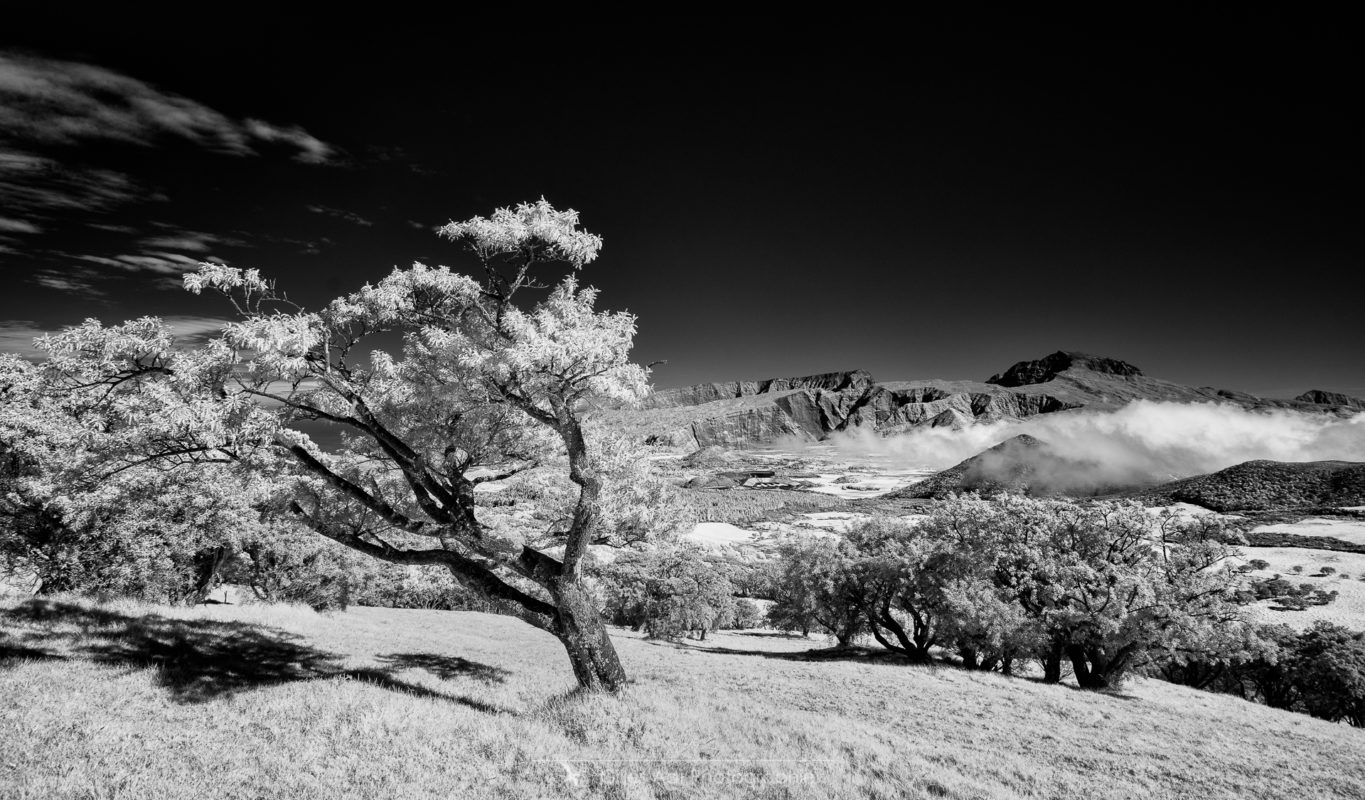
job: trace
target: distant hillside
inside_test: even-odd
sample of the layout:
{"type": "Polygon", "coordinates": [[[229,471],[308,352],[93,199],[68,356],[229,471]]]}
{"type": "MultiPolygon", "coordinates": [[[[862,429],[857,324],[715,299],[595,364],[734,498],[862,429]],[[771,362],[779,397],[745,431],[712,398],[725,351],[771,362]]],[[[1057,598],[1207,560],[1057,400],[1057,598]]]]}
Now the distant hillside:
{"type": "Polygon", "coordinates": [[[949,494],[971,491],[986,493],[998,491],[1024,491],[1037,471],[1039,462],[1051,457],[1045,442],[1024,433],[992,447],[922,481],[892,493],[888,497],[894,499],[941,499],[949,494]]]}
{"type": "Polygon", "coordinates": [[[1162,484],[1140,493],[1142,498],[1149,501],[1190,503],[1221,512],[1252,511],[1275,511],[1329,507],[1365,506],[1365,463],[1340,461],[1288,462],[1258,460],[1239,464],[1217,472],[1162,484]]]}
{"type": "Polygon", "coordinates": [[[1005,491],[1039,495],[1092,495],[1105,491],[1112,491],[1115,487],[1096,487],[1093,478],[1095,471],[1093,464],[1063,457],[1055,453],[1046,442],[1026,434],[1013,437],[924,480],[887,495],[885,499],[940,499],[954,493],[974,492],[988,494],[1005,491]]]}
{"type": "Polygon", "coordinates": [[[1190,387],[1146,376],[1137,366],[1115,359],[1062,350],[1036,361],[1021,361],[985,382],[930,380],[876,382],[867,371],[858,370],[789,378],[702,384],[656,392],[635,409],[608,409],[597,412],[597,423],[636,440],[690,450],[710,446],[741,448],[765,445],[785,436],[815,442],[839,431],[858,429],[886,435],[922,427],[962,427],[980,422],[996,422],[1080,409],[1115,409],[1137,400],[1184,402],[1223,402],[1256,409],[1285,408],[1321,413],[1350,414],[1365,408],[1365,401],[1315,390],[1292,400],[1272,400],[1232,391],[1190,387]]]}
{"type": "Polygon", "coordinates": [[[1056,455],[1044,441],[1028,435],[1018,435],[921,481],[881,499],[941,499],[951,493],[976,492],[984,494],[1006,491],[1040,495],[1063,494],[1088,496],[1101,495],[1136,498],[1150,504],[1188,503],[1220,512],[1259,511],[1286,511],[1365,506],[1365,463],[1338,461],[1300,462],[1250,461],[1216,472],[1139,489],[1116,486],[1096,486],[1089,479],[1093,466],[1056,455]]]}

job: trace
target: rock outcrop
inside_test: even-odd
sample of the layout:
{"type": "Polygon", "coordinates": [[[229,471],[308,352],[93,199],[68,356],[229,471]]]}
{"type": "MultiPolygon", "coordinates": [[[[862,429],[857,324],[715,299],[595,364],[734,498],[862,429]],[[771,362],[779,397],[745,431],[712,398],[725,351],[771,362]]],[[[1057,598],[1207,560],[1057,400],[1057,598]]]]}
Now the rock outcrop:
{"type": "Polygon", "coordinates": [[[987,383],[1008,387],[1017,387],[1044,383],[1052,380],[1065,371],[1072,369],[1082,369],[1099,374],[1125,377],[1143,375],[1142,371],[1135,366],[1119,360],[1074,352],[1059,351],[1039,360],[1018,362],[1004,372],[987,379],[987,383]]]}
{"type": "Polygon", "coordinates": [[[727,466],[733,463],[736,458],[729,451],[718,446],[713,445],[700,448],[684,457],[681,462],[684,467],[706,469],[727,466]]]}
{"type": "Polygon", "coordinates": [[[1311,390],[1296,397],[1296,401],[1312,404],[1365,410],[1365,400],[1341,393],[1318,390],[1311,390]]]}

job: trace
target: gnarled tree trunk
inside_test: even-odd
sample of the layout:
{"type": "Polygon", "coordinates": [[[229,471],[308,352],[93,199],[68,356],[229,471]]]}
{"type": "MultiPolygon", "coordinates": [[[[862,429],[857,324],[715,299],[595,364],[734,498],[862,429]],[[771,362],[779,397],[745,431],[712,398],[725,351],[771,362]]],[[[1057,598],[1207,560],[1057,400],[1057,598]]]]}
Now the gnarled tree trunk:
{"type": "Polygon", "coordinates": [[[590,595],[578,580],[562,580],[552,590],[557,611],[553,631],[564,645],[580,687],[592,691],[616,691],[623,687],[627,678],[610,638],[604,621],[590,595]]]}
{"type": "Polygon", "coordinates": [[[1116,688],[1122,680],[1127,670],[1132,648],[1128,647],[1122,648],[1112,657],[1095,648],[1088,648],[1078,645],[1069,645],[1066,650],[1067,655],[1071,661],[1078,686],[1081,688],[1101,691],[1116,688]]]}
{"type": "Polygon", "coordinates": [[[228,560],[231,553],[227,547],[219,546],[195,553],[194,559],[196,574],[194,585],[182,600],[188,605],[197,605],[205,603],[221,570],[228,560]]]}
{"type": "Polygon", "coordinates": [[[1043,682],[1053,684],[1060,683],[1061,677],[1063,650],[1061,643],[1054,642],[1050,648],[1044,655],[1042,660],[1044,671],[1043,682]]]}

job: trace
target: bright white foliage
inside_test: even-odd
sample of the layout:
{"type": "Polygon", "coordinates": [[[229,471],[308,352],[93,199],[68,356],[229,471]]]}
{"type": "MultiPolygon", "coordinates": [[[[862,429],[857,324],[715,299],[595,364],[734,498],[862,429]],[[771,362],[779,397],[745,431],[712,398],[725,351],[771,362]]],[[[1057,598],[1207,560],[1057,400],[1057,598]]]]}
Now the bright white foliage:
{"type": "Polygon", "coordinates": [[[0,557],[33,570],[53,588],[69,586],[125,592],[172,591],[194,570],[188,564],[199,549],[232,544],[260,530],[258,504],[271,490],[268,482],[229,474],[221,464],[199,464],[193,469],[174,469],[175,459],[146,461],[144,456],[164,441],[208,452],[251,429],[252,421],[236,403],[186,403],[180,390],[202,364],[202,355],[171,350],[172,334],[156,320],[144,319],[107,329],[92,320],[40,341],[50,358],[38,365],[10,355],[0,356],[0,526],[0,557]],[[146,375],[152,379],[107,380],[118,375],[146,375]]]}
{"type": "Polygon", "coordinates": [[[439,229],[438,233],[454,242],[463,243],[485,260],[506,255],[517,255],[529,249],[544,248],[547,259],[566,261],[577,269],[595,260],[602,245],[602,238],[577,228],[580,216],[573,210],[557,211],[542,197],[537,203],[521,203],[514,209],[498,208],[490,218],[476,217],[461,223],[452,222],[439,229]]]}
{"type": "Polygon", "coordinates": [[[415,262],[409,270],[396,269],[377,285],[367,284],[359,291],[333,301],[327,306],[325,317],[329,323],[341,326],[361,325],[376,330],[412,324],[414,315],[420,314],[435,319],[452,319],[478,301],[481,290],[479,283],[468,276],[452,272],[446,267],[431,268],[415,262]]]}
{"type": "MultiPolygon", "coordinates": [[[[401,476],[420,480],[411,465],[394,464],[384,444],[363,435],[350,438],[342,449],[326,454],[290,425],[301,419],[363,420],[367,427],[382,426],[418,455],[420,467],[440,482],[453,474],[562,462],[565,451],[558,426],[590,400],[635,401],[647,391],[648,371],[629,360],[637,320],[630,313],[597,311],[597,289],[581,287],[571,272],[533,303],[512,301],[541,286],[529,270],[543,271],[556,261],[577,270],[597,257],[602,239],[579,228],[577,211],[558,211],[544,200],[443,227],[442,235],[474,252],[488,274],[482,280],[444,268],[416,263],[334,300],[317,312],[304,312],[276,295],[272,284],[256,272],[207,263],[184,280],[191,293],[213,288],[231,297],[244,318],[226,328],[217,350],[219,383],[231,397],[246,397],[278,420],[271,434],[276,444],[298,445],[330,470],[381,495],[386,503],[414,519],[428,518],[401,476]],[[373,334],[399,335],[402,354],[364,346],[373,334]]],[[[632,538],[649,525],[650,515],[627,511],[628,500],[646,501],[641,483],[617,482],[603,513],[632,538]]],[[[480,510],[492,536],[504,535],[523,542],[536,536],[536,530],[511,530],[499,516],[480,510]]],[[[543,493],[551,518],[574,505],[554,493],[543,493]]],[[[327,482],[310,479],[305,492],[319,501],[329,492],[327,482]]],[[[186,427],[199,423],[191,402],[179,411],[186,427]]],[[[620,468],[603,464],[600,470],[609,480],[620,468]]],[[[178,430],[182,421],[172,416],[168,422],[178,430]]]]}
{"type": "Polygon", "coordinates": [[[528,312],[510,308],[502,320],[509,340],[482,343],[454,337],[437,339],[442,335],[432,330],[424,331],[426,340],[434,345],[459,348],[459,364],[501,382],[518,382],[532,396],[573,387],[581,395],[594,395],[629,401],[638,400],[647,389],[647,374],[643,368],[627,360],[636,330],[635,316],[625,313],[598,313],[594,309],[598,291],[593,288],[580,289],[572,276],[565,278],[546,299],[528,312]]]}
{"type": "Polygon", "coordinates": [[[270,284],[262,278],[258,270],[231,268],[221,264],[202,262],[198,271],[184,275],[184,287],[192,293],[199,294],[205,289],[215,289],[226,292],[240,291],[250,297],[258,297],[270,291],[270,284]]]}

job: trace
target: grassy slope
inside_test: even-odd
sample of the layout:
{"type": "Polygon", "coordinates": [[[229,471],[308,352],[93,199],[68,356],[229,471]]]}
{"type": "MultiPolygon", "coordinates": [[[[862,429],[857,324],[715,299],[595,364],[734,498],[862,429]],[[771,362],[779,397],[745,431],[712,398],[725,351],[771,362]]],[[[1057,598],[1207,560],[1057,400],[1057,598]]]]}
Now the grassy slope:
{"type": "Polygon", "coordinates": [[[793,660],[783,656],[810,644],[778,637],[719,634],[703,648],[651,643],[625,631],[615,637],[635,684],[621,697],[571,695],[572,679],[558,642],[516,620],[470,613],[360,609],[327,618],[290,610],[219,608],[184,611],[117,606],[104,610],[74,600],[49,610],[10,603],[0,608],[1,647],[22,655],[0,669],[0,792],[3,797],[730,797],[1340,797],[1365,793],[1365,732],[1218,696],[1142,680],[1121,696],[1099,696],[1023,680],[883,662],[793,660]]]}

